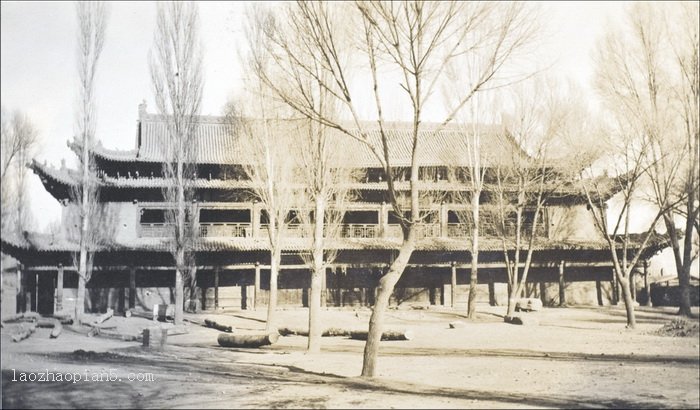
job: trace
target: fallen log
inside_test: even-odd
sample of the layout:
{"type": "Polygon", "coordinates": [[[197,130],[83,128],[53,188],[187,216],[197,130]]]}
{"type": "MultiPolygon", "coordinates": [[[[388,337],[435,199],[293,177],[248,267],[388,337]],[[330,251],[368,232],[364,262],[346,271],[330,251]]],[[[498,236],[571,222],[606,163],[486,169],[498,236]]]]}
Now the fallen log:
{"type": "Polygon", "coordinates": [[[28,326],[22,326],[19,331],[19,332],[13,335],[12,338],[13,342],[19,342],[29,337],[35,332],[35,328],[36,328],[35,324],[31,324],[28,326]]]}
{"type": "Polygon", "coordinates": [[[112,317],[114,313],[113,309],[109,308],[106,313],[103,314],[97,318],[93,321],[93,324],[100,324],[112,317]]]}
{"type": "Polygon", "coordinates": [[[20,313],[8,316],[2,319],[2,322],[7,323],[17,322],[22,321],[35,321],[42,317],[36,312],[23,312],[25,313],[20,313]]]}
{"type": "Polygon", "coordinates": [[[232,347],[255,348],[276,343],[279,337],[279,333],[261,334],[244,335],[221,333],[217,339],[218,344],[223,347],[232,347]]]}
{"type": "MultiPolygon", "coordinates": [[[[390,341],[409,340],[413,340],[413,332],[410,330],[399,331],[389,330],[382,333],[381,341],[390,341]]],[[[368,331],[350,331],[350,339],[361,340],[367,340],[368,331]]]]}
{"type": "MultiPolygon", "coordinates": [[[[282,336],[290,336],[294,335],[299,336],[304,336],[308,337],[309,333],[307,329],[297,328],[280,328],[278,333],[282,336]]],[[[350,335],[351,331],[346,329],[336,328],[327,328],[322,333],[322,337],[348,336],[350,335]]]]}
{"type": "Polygon", "coordinates": [[[63,325],[70,325],[74,323],[73,318],[69,316],[59,315],[52,315],[48,316],[57,320],[63,325]]]}
{"type": "Polygon", "coordinates": [[[222,325],[212,320],[206,319],[205,318],[204,323],[206,327],[213,328],[221,331],[230,333],[233,332],[233,327],[229,326],[222,325]]]}
{"type": "Polygon", "coordinates": [[[129,311],[131,317],[135,317],[144,318],[148,319],[153,320],[153,316],[152,312],[147,312],[138,310],[130,309],[129,311]]]}
{"type": "Polygon", "coordinates": [[[308,330],[300,328],[291,328],[283,327],[278,330],[279,334],[282,336],[308,336],[309,333],[308,330]]]}
{"type": "Polygon", "coordinates": [[[329,328],[325,330],[324,330],[322,334],[323,337],[328,337],[345,336],[349,336],[351,332],[350,330],[338,328],[329,328]]]}
{"type": "Polygon", "coordinates": [[[62,330],[62,325],[59,319],[53,318],[42,318],[37,321],[36,326],[40,328],[53,328],[50,334],[50,338],[57,338],[61,334],[62,330]]]}

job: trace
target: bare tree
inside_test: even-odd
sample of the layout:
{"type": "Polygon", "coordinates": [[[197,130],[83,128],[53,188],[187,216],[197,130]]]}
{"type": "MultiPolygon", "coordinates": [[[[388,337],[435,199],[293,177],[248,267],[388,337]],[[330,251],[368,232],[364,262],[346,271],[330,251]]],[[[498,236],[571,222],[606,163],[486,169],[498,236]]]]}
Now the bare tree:
{"type": "Polygon", "coordinates": [[[518,3],[508,4],[406,1],[402,2],[357,2],[353,4],[334,4],[301,2],[288,6],[282,16],[265,20],[266,48],[256,55],[274,60],[273,72],[257,71],[262,80],[278,98],[301,114],[338,131],[367,145],[384,171],[387,183],[387,194],[395,215],[399,216],[404,241],[388,272],[380,278],[375,305],[370,319],[368,338],[365,348],[362,376],[374,377],[385,311],[394,288],[402,274],[415,247],[418,233],[414,227],[420,223],[419,164],[420,141],[424,131],[424,109],[442,79],[445,67],[456,54],[476,52],[484,52],[483,66],[474,67],[476,81],[454,88],[460,97],[453,111],[445,114],[443,124],[450,122],[472,96],[487,85],[501,80],[496,75],[533,34],[534,22],[525,5],[518,3]],[[406,218],[393,183],[396,169],[391,165],[393,155],[384,114],[387,103],[396,105],[398,99],[382,94],[389,83],[398,83],[411,117],[410,216],[406,218]],[[359,50],[357,64],[367,75],[370,94],[374,96],[374,124],[370,129],[361,120],[348,66],[352,50],[359,50]],[[309,88],[326,90],[337,102],[340,115],[349,117],[351,125],[326,116],[308,97],[313,91],[309,88]]]}
{"type": "Polygon", "coordinates": [[[2,189],[2,233],[12,233],[21,237],[23,231],[27,229],[31,216],[27,213],[28,203],[26,180],[27,173],[26,163],[35,151],[38,143],[38,132],[27,115],[18,110],[10,114],[2,107],[2,173],[0,177],[2,189]]]}
{"type": "Polygon", "coordinates": [[[290,213],[299,202],[296,198],[301,192],[296,175],[299,169],[298,164],[289,156],[293,149],[292,137],[293,127],[289,122],[276,117],[275,108],[264,95],[259,94],[246,100],[257,102],[246,107],[254,110],[255,115],[236,114],[236,128],[247,158],[243,168],[249,178],[252,194],[263,206],[263,227],[266,231],[270,246],[270,285],[266,325],[266,331],[276,331],[277,287],[279,273],[281,268],[281,255],[285,238],[291,236],[290,227],[292,220],[290,213]]]}
{"type": "Polygon", "coordinates": [[[697,4],[667,4],[639,3],[629,7],[624,27],[610,29],[597,51],[597,88],[616,117],[620,128],[633,132],[647,150],[642,158],[649,188],[644,184],[639,188],[651,192],[646,195],[656,207],[664,210],[662,217],[673,249],[681,293],[679,314],[690,315],[689,277],[693,256],[693,227],[699,212],[696,202],[698,195],[698,111],[699,107],[698,80],[698,29],[697,4]],[[677,215],[685,220],[685,232],[680,231],[676,224],[677,215]],[[680,242],[682,234],[686,236],[682,248],[680,242]],[[668,16],[668,11],[674,11],[676,15],[668,16]]]}
{"type": "Polygon", "coordinates": [[[321,325],[321,307],[323,278],[326,273],[326,266],[334,261],[337,256],[337,248],[328,248],[328,244],[342,236],[342,224],[349,193],[349,184],[352,180],[352,173],[350,168],[345,167],[347,154],[335,149],[332,142],[338,140],[331,137],[333,130],[319,123],[304,120],[295,139],[295,144],[302,160],[300,181],[304,191],[303,200],[305,204],[314,203],[313,212],[299,212],[300,222],[310,230],[306,235],[311,238],[310,253],[302,253],[304,259],[311,267],[311,288],[309,298],[309,332],[307,350],[312,353],[319,352],[322,332],[321,325]]]}
{"type": "MultiPolygon", "coordinates": [[[[493,110],[493,106],[485,102],[489,99],[484,97],[485,93],[481,93],[474,96],[468,105],[469,110],[465,110],[457,116],[456,126],[465,136],[464,143],[466,147],[466,158],[459,158],[460,162],[464,161],[468,165],[465,167],[457,166],[450,170],[452,174],[451,179],[458,183],[465,179],[467,183],[466,190],[460,190],[455,192],[454,198],[457,202],[470,204],[468,208],[461,208],[454,210],[459,222],[471,232],[471,258],[470,277],[467,310],[467,317],[472,320],[475,316],[479,258],[480,218],[481,199],[487,167],[484,163],[487,159],[481,148],[482,137],[490,139],[494,135],[487,135],[489,128],[485,123],[489,117],[487,110],[493,110]]],[[[457,72],[450,72],[456,82],[464,81],[457,72]]],[[[450,89],[443,90],[449,107],[450,89]]]]}
{"type": "Polygon", "coordinates": [[[552,152],[553,146],[561,144],[566,127],[572,125],[573,108],[565,96],[558,95],[559,86],[552,82],[548,84],[538,79],[526,83],[518,84],[509,95],[514,110],[502,131],[508,134],[504,138],[512,138],[515,146],[506,160],[496,165],[494,193],[496,198],[495,215],[495,232],[501,239],[506,267],[508,274],[509,293],[506,319],[513,316],[516,300],[523,293],[531,265],[533,252],[537,239],[543,239],[545,226],[543,221],[544,207],[550,196],[568,180],[570,168],[561,168],[562,161],[555,165],[552,152]],[[526,251],[524,262],[521,254],[526,251]]]}
{"type": "Polygon", "coordinates": [[[175,324],[182,324],[184,301],[184,278],[192,267],[195,237],[193,200],[195,193],[193,183],[196,177],[196,167],[198,142],[196,138],[196,117],[199,113],[203,88],[202,65],[203,55],[199,38],[199,15],[197,5],[191,2],[158,3],[157,16],[157,25],[150,57],[151,76],[157,108],[167,126],[167,137],[161,144],[164,156],[163,175],[168,182],[163,190],[164,199],[169,206],[165,211],[166,223],[173,230],[168,245],[175,262],[175,324]]]}
{"type": "MultiPolygon", "coordinates": [[[[678,183],[681,193],[678,206],[664,217],[674,253],[681,293],[679,315],[691,316],[690,279],[691,266],[698,257],[700,237],[700,163],[698,159],[700,155],[700,25],[699,19],[700,11],[697,3],[686,2],[675,4],[675,15],[671,15],[672,26],[671,39],[675,65],[672,69],[678,78],[674,83],[674,96],[679,103],[679,117],[682,131],[678,133],[682,138],[683,161],[678,183]],[[681,256],[679,242],[679,232],[675,229],[674,218],[668,214],[679,216],[685,220],[683,246],[683,252],[681,256]],[[680,200],[685,196],[685,201],[680,200]]],[[[665,147],[669,144],[665,143],[660,146],[665,147]]]]}
{"type": "Polygon", "coordinates": [[[91,275],[91,260],[95,245],[95,235],[96,227],[94,219],[99,200],[98,183],[96,179],[94,161],[92,154],[95,143],[96,113],[95,84],[98,62],[104,45],[107,16],[107,11],[104,3],[77,2],[76,7],[78,22],[78,45],[77,49],[79,94],[76,112],[76,130],[75,145],[80,166],[79,182],[73,191],[73,200],[79,204],[80,233],[79,238],[80,249],[77,256],[78,288],[75,307],[75,320],[79,323],[84,313],[85,286],[91,275]]]}

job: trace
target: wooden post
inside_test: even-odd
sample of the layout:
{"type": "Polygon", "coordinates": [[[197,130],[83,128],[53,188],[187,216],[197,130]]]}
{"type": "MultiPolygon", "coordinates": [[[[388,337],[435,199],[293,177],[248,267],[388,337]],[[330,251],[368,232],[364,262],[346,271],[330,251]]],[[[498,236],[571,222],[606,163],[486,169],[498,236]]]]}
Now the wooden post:
{"type": "Polygon", "coordinates": [[[603,306],[602,289],[602,285],[600,281],[598,281],[600,280],[596,281],[596,289],[597,301],[599,306],[603,306]]]}
{"type": "Polygon", "coordinates": [[[23,267],[20,263],[17,268],[17,275],[19,287],[18,298],[16,305],[16,309],[17,313],[21,313],[26,312],[25,307],[26,309],[26,300],[25,302],[26,294],[25,292],[26,288],[26,278],[23,271],[23,267]]]}
{"type": "Polygon", "coordinates": [[[219,278],[220,268],[221,267],[217,266],[214,269],[214,284],[215,288],[214,297],[214,305],[215,309],[218,309],[219,305],[219,278]]]}
{"type": "Polygon", "coordinates": [[[129,272],[129,308],[134,310],[136,301],[136,267],[131,265],[129,272]]]}
{"type": "Polygon", "coordinates": [[[646,304],[646,306],[652,307],[652,304],[650,292],[650,285],[648,279],[648,261],[644,259],[643,263],[644,275],[644,284],[647,297],[646,304]]]}
{"type": "Polygon", "coordinates": [[[382,201],[381,205],[379,222],[380,220],[380,237],[387,237],[388,235],[388,208],[386,203],[382,201]]]}
{"type": "Polygon", "coordinates": [[[547,305],[546,284],[544,281],[541,281],[540,283],[539,281],[540,298],[543,306],[545,306],[547,305]]]}
{"type": "Polygon", "coordinates": [[[489,283],[488,281],[489,302],[490,306],[497,306],[497,303],[495,293],[495,286],[494,282],[493,273],[489,271],[488,277],[489,283]]]}
{"type": "Polygon", "coordinates": [[[39,290],[39,282],[38,277],[39,279],[39,274],[37,271],[34,275],[34,281],[35,279],[34,286],[34,292],[33,297],[34,295],[33,304],[33,311],[38,312],[38,308],[39,290]]]}
{"type": "Polygon", "coordinates": [[[565,280],[564,275],[565,263],[564,261],[560,261],[559,268],[559,306],[564,306],[566,302],[565,297],[565,280]]]}
{"type": "Polygon", "coordinates": [[[454,309],[456,306],[456,297],[457,291],[456,293],[457,283],[457,270],[455,262],[451,262],[451,307],[454,309]]]}
{"type": "Polygon", "coordinates": [[[444,201],[440,204],[439,222],[440,220],[440,233],[441,237],[447,237],[448,235],[448,212],[447,207],[444,201]]]}
{"type": "Polygon", "coordinates": [[[254,286],[253,309],[257,309],[260,292],[260,263],[256,261],[255,266],[254,286]]]}
{"type": "Polygon", "coordinates": [[[617,305],[619,300],[618,297],[619,296],[617,291],[618,283],[618,281],[617,276],[613,268],[613,273],[612,271],[613,277],[611,283],[612,293],[612,297],[611,304],[613,305],[617,305]]]}
{"type": "Polygon", "coordinates": [[[62,311],[63,307],[63,284],[64,270],[63,265],[59,262],[58,267],[56,285],[56,294],[55,311],[58,312],[62,311]]]}

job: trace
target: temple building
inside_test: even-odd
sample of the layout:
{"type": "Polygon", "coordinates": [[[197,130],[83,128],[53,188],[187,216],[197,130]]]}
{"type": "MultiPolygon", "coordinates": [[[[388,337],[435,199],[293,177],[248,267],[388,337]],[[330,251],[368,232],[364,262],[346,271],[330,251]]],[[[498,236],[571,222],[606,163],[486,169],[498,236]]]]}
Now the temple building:
{"type": "MultiPolygon", "coordinates": [[[[167,238],[172,232],[164,214],[163,187],[169,182],[162,177],[162,145],[168,129],[162,116],[147,113],[144,105],[140,106],[134,150],[111,150],[98,144],[94,151],[101,202],[110,215],[101,226],[111,236],[110,244],[94,252],[92,279],[87,283],[86,310],[96,312],[111,308],[120,311],[131,308],[151,310],[154,304],[173,303],[175,279],[172,256],[167,247],[167,238]]],[[[268,303],[270,253],[265,208],[252,194],[242,163],[244,155],[240,138],[223,118],[201,116],[196,126],[197,158],[196,198],[192,220],[197,236],[195,258],[197,269],[194,298],[200,301],[202,308],[253,309],[268,303]]],[[[441,305],[462,308],[466,306],[471,258],[470,226],[458,216],[470,205],[457,201],[452,193],[468,190],[456,169],[466,167],[465,132],[454,127],[422,135],[419,159],[422,192],[440,193],[441,201],[424,203],[423,212],[429,215],[419,227],[417,247],[392,297],[393,305],[441,305]]],[[[575,181],[559,185],[549,196],[540,217],[527,292],[551,306],[565,301],[580,303],[615,303],[618,298],[610,252],[597,230],[586,202],[575,181]]],[[[401,229],[388,203],[387,186],[382,168],[364,145],[347,137],[339,148],[353,154],[345,165],[358,171],[359,176],[353,184],[353,200],[346,208],[340,237],[329,244],[338,254],[326,271],[322,303],[326,306],[372,306],[377,282],[398,252],[401,242],[401,229]]],[[[26,233],[20,238],[2,237],[2,250],[19,261],[18,274],[21,278],[16,300],[19,311],[31,310],[43,313],[72,310],[78,285],[74,259],[79,245],[65,235],[26,233]]],[[[482,201],[478,300],[495,304],[506,304],[507,277],[503,244],[488,204],[493,201],[487,179],[482,201]]],[[[280,306],[306,306],[311,274],[300,253],[308,250],[308,240],[293,223],[284,241],[278,298],[280,306]]],[[[71,224],[71,191],[77,182],[77,170],[53,167],[35,161],[29,164],[47,191],[63,205],[64,223],[71,224]]],[[[481,149],[488,169],[520,148],[513,138],[502,132],[481,140],[481,149]]],[[[396,123],[389,132],[393,167],[409,169],[411,135],[396,123]]],[[[407,173],[397,172],[396,188],[408,192],[407,173]]],[[[534,212],[524,212],[525,230],[533,223],[534,212]]],[[[651,245],[645,257],[653,255],[659,248],[651,245]]],[[[616,193],[612,187],[605,195],[611,197],[616,193]]]]}

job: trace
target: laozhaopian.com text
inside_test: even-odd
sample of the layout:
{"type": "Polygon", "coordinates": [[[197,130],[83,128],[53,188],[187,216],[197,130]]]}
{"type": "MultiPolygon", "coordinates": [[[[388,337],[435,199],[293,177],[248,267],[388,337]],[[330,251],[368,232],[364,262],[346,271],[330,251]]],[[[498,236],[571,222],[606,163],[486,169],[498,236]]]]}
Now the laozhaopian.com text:
{"type": "Polygon", "coordinates": [[[16,382],[69,382],[73,383],[86,382],[120,382],[124,381],[137,382],[155,382],[155,377],[153,373],[138,373],[130,372],[125,375],[118,375],[115,368],[98,372],[94,372],[86,370],[82,372],[62,372],[45,370],[45,371],[30,372],[18,371],[12,368],[12,377],[9,381],[16,382]]]}

